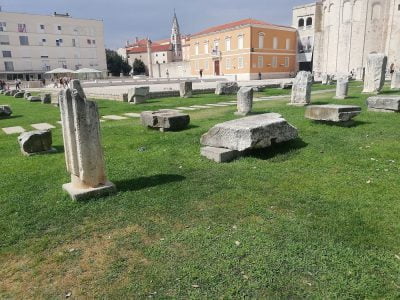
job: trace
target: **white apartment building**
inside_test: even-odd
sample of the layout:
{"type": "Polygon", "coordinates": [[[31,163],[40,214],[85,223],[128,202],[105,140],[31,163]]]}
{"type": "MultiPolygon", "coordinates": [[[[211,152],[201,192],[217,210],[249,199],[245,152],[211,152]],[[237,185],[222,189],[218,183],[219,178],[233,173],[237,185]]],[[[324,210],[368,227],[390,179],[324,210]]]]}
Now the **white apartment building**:
{"type": "Polygon", "coordinates": [[[82,68],[94,68],[107,73],[106,57],[104,44],[103,21],[97,20],[71,18],[68,14],[38,15],[22,13],[4,12],[0,10],[0,79],[11,80],[18,78],[25,80],[33,80],[42,79],[46,72],[56,68],[66,68],[74,70],[82,68]]]}

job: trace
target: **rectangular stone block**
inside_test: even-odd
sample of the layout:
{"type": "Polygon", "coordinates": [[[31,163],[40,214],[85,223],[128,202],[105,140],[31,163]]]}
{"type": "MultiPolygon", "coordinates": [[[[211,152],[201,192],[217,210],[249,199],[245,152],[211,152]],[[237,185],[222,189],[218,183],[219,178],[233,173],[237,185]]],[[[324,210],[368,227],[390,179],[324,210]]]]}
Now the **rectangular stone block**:
{"type": "Polygon", "coordinates": [[[240,152],[239,151],[222,148],[210,147],[202,147],[201,150],[201,155],[205,157],[218,163],[230,162],[240,156],[240,152]]]}
{"type": "Polygon", "coordinates": [[[369,97],[367,100],[367,105],[369,110],[395,112],[399,112],[400,110],[400,96],[375,96],[373,97],[369,97]]]}
{"type": "Polygon", "coordinates": [[[307,106],[305,113],[305,117],[309,119],[318,121],[335,122],[348,122],[354,117],[361,113],[361,107],[357,106],[345,105],[339,105],[329,104],[327,105],[317,105],[307,106]]]}

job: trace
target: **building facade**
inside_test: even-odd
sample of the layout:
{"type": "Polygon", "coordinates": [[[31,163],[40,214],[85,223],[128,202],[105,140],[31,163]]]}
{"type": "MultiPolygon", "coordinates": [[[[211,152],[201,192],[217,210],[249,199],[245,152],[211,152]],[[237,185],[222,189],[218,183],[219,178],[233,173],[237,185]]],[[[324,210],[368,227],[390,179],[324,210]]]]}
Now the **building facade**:
{"type": "Polygon", "coordinates": [[[233,75],[239,80],[251,80],[260,78],[281,78],[291,76],[295,74],[297,67],[296,57],[297,51],[297,34],[294,28],[270,24],[265,22],[252,19],[246,19],[235,22],[209,28],[190,37],[190,58],[192,75],[198,75],[202,71],[203,76],[233,75]]]}
{"type": "MultiPolygon", "coordinates": [[[[323,0],[318,2],[315,8],[315,14],[316,22],[321,25],[315,27],[313,59],[313,70],[317,77],[321,73],[338,74],[347,74],[352,72],[361,80],[368,53],[377,52],[385,53],[388,57],[388,65],[400,70],[400,0],[323,0]]],[[[296,20],[295,14],[299,10],[295,7],[294,12],[294,24],[296,20]]],[[[299,23],[300,16],[297,20],[299,23]]]]}
{"type": "Polygon", "coordinates": [[[66,68],[74,70],[82,68],[93,68],[102,71],[106,74],[107,69],[104,42],[103,22],[98,20],[79,19],[73,18],[66,14],[56,14],[49,16],[7,12],[0,11],[0,43],[1,47],[0,64],[0,78],[8,80],[19,78],[25,80],[35,80],[43,78],[45,72],[58,68],[66,68]]]}

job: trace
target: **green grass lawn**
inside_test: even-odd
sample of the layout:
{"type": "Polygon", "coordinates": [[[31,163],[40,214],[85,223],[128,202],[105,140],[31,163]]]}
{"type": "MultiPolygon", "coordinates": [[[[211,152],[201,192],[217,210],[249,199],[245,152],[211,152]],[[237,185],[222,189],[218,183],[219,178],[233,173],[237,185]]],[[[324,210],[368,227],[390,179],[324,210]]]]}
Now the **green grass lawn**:
{"type": "MultiPolygon", "coordinates": [[[[0,133],[0,187],[0,299],[63,298],[71,292],[74,299],[98,298],[113,299],[140,298],[228,298],[388,298],[400,298],[400,179],[400,148],[399,114],[372,113],[365,109],[365,95],[360,95],[360,88],[352,85],[350,100],[332,100],[333,92],[313,96],[313,103],[341,103],[362,105],[363,113],[356,118],[356,126],[349,128],[314,123],[303,118],[304,108],[287,106],[285,101],[255,102],[255,112],[278,112],[299,130],[300,139],[263,151],[259,151],[228,164],[218,164],[200,157],[199,137],[215,124],[234,118],[235,107],[223,107],[191,112],[191,127],[181,132],[162,133],[142,127],[137,119],[105,122],[101,124],[108,178],[118,186],[117,195],[85,202],[74,202],[63,192],[61,186],[70,181],[65,166],[60,125],[53,132],[54,145],[61,151],[57,154],[29,157],[21,156],[16,135],[10,136],[0,133]]],[[[56,107],[1,96],[0,103],[12,105],[15,118],[0,120],[0,127],[58,121],[60,117],[56,107]]],[[[176,98],[157,100],[138,106],[109,101],[98,101],[101,115],[194,104],[225,101],[234,98],[208,95],[184,100],[176,98]]]]}

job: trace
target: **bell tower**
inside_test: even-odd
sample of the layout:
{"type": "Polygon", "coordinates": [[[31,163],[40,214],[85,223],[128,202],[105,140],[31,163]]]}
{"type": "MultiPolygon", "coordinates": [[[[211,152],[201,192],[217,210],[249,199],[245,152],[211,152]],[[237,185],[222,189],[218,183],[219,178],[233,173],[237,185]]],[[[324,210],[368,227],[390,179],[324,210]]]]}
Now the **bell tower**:
{"type": "Polygon", "coordinates": [[[173,56],[173,61],[181,61],[182,59],[182,46],[180,30],[178,20],[174,9],[174,15],[172,25],[171,41],[173,56]]]}

